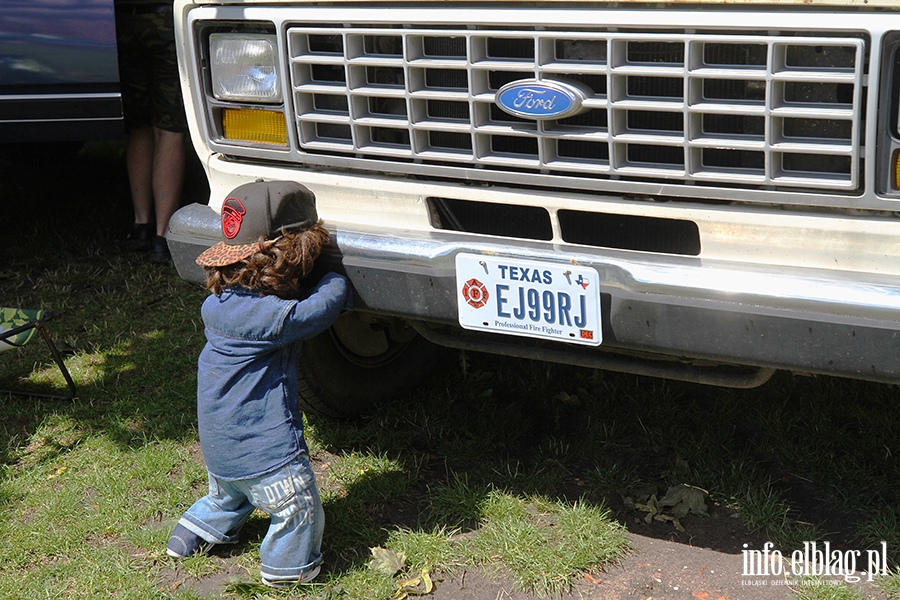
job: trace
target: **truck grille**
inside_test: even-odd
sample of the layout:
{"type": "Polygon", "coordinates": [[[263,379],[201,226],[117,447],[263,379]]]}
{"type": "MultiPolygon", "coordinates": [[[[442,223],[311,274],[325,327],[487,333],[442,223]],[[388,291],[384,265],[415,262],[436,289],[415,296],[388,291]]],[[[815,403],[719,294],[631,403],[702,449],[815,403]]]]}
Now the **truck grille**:
{"type": "Polygon", "coordinates": [[[864,40],[850,37],[806,37],[799,35],[650,34],[419,28],[293,26],[288,29],[289,60],[298,138],[302,150],[359,157],[474,166],[482,168],[625,179],[667,179],[737,185],[850,190],[859,187],[864,65],[864,40]],[[560,119],[528,120],[505,113],[494,99],[504,84],[529,79],[575,82],[588,89],[581,114],[560,119]]]}

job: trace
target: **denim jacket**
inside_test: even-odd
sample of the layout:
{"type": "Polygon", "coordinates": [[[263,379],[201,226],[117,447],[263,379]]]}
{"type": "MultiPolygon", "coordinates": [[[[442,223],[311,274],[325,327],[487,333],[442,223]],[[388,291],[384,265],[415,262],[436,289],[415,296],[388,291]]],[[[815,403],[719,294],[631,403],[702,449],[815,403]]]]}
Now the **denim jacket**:
{"type": "Polygon", "coordinates": [[[327,329],[343,310],[351,308],[352,296],[348,281],[341,275],[330,273],[323,277],[305,300],[285,300],[240,288],[229,288],[219,295],[212,295],[205,300],[201,310],[207,342],[198,360],[198,425],[201,445],[208,472],[224,480],[249,479],[277,469],[308,450],[303,435],[302,419],[297,404],[298,385],[297,368],[301,342],[327,329]]]}

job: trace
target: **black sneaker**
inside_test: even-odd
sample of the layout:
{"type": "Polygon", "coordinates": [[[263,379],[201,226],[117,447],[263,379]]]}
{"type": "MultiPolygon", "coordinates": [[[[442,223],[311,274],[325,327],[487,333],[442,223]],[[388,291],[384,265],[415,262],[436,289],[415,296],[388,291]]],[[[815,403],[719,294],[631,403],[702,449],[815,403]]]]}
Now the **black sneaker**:
{"type": "Polygon", "coordinates": [[[155,235],[155,226],[151,223],[142,224],[134,223],[131,230],[126,236],[124,242],[125,246],[131,250],[145,252],[150,251],[153,244],[153,240],[155,235]]]}
{"type": "Polygon", "coordinates": [[[168,541],[166,551],[167,555],[177,558],[186,558],[194,554],[207,552],[216,544],[205,540],[178,523],[173,531],[168,541]]]}
{"type": "Polygon", "coordinates": [[[221,545],[234,545],[238,543],[237,535],[232,541],[220,542],[209,542],[198,536],[182,525],[177,523],[168,541],[166,551],[167,555],[176,558],[186,558],[195,554],[209,552],[214,546],[221,545]]]}
{"type": "Polygon", "coordinates": [[[161,265],[169,264],[171,261],[171,255],[168,247],[166,238],[158,235],[156,235],[152,240],[152,246],[149,259],[151,263],[161,265]]]}

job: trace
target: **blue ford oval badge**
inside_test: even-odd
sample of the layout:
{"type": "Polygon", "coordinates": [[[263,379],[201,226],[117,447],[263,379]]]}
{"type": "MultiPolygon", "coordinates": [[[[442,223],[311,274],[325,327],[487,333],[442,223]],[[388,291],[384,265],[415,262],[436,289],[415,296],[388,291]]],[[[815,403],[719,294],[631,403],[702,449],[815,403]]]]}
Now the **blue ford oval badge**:
{"type": "Polygon", "coordinates": [[[571,81],[526,79],[511,82],[500,88],[496,94],[495,101],[499,108],[511,115],[530,120],[558,119],[572,116],[584,111],[583,101],[594,93],[593,91],[578,82],[571,81]]]}

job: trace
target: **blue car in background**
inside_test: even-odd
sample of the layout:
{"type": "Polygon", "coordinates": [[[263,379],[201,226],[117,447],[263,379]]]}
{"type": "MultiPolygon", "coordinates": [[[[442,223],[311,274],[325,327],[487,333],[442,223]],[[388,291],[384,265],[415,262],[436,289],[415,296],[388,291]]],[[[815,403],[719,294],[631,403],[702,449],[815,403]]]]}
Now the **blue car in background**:
{"type": "Polygon", "coordinates": [[[14,143],[82,141],[119,138],[124,135],[117,55],[114,0],[0,0],[0,143],[14,143]]]}

